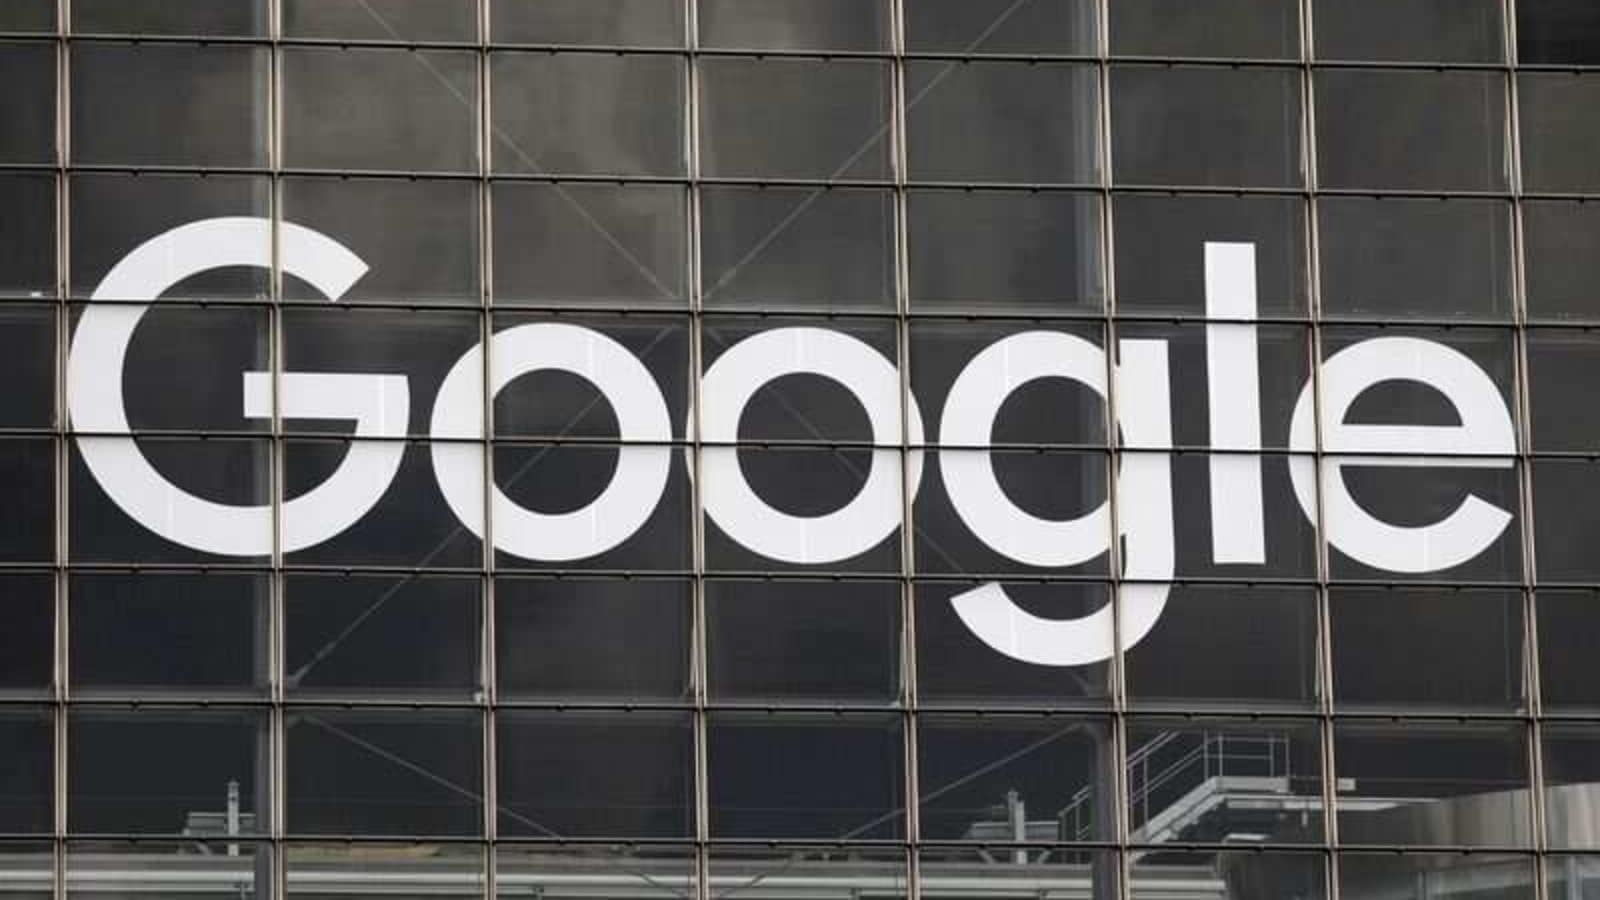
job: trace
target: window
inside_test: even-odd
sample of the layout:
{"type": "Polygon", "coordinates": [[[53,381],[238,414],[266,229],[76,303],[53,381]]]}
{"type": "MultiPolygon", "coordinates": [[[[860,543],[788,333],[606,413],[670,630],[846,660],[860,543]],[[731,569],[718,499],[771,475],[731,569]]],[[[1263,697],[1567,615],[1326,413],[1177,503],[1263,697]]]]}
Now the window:
{"type": "Polygon", "coordinates": [[[1120,185],[1292,187],[1302,182],[1300,135],[1300,74],[1293,69],[1183,66],[1123,65],[1112,68],[1110,77],[1113,178],[1120,185]]]}

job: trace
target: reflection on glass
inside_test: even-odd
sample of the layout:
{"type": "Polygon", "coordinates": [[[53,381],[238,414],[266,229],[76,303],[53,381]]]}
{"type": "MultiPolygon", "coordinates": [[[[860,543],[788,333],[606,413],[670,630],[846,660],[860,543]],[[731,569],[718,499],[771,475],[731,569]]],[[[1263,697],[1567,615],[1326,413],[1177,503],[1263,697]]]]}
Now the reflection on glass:
{"type": "Polygon", "coordinates": [[[300,843],[285,846],[287,897],[315,900],[346,894],[357,885],[363,894],[382,900],[420,900],[432,897],[480,897],[486,889],[486,868],[483,848],[469,844],[417,843],[300,843]]]}

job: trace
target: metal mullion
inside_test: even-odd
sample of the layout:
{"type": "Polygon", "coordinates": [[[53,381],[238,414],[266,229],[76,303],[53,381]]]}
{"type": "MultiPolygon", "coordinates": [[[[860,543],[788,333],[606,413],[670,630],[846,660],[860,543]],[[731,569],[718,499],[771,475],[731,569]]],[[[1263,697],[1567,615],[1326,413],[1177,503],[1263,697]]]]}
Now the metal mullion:
{"type": "Polygon", "coordinates": [[[684,439],[691,445],[688,473],[690,478],[691,597],[690,676],[692,709],[694,836],[694,889],[697,900],[710,900],[708,717],[706,579],[702,461],[701,392],[704,363],[703,269],[702,265],[699,85],[701,51],[698,40],[698,0],[679,0],[684,11],[684,44],[686,56],[684,103],[684,143],[687,196],[685,210],[687,284],[689,312],[689,389],[692,414],[684,439]]]}
{"type": "Polygon", "coordinates": [[[1306,250],[1308,301],[1310,317],[1309,376],[1312,397],[1313,445],[1310,449],[1315,501],[1317,656],[1317,715],[1320,722],[1320,754],[1325,893],[1329,900],[1339,900],[1337,814],[1337,787],[1330,631],[1330,559],[1323,500],[1322,371],[1323,349],[1323,320],[1321,303],[1319,197],[1316,117],[1314,0],[1301,0],[1301,130],[1303,173],[1306,197],[1304,244],[1306,250]]]}
{"type": "Polygon", "coordinates": [[[70,0],[56,0],[56,82],[55,239],[56,289],[55,310],[55,378],[53,458],[54,489],[53,494],[55,532],[52,587],[53,637],[51,700],[52,781],[51,790],[51,895],[54,900],[66,899],[65,837],[67,832],[69,735],[68,731],[69,617],[67,564],[70,550],[69,537],[67,478],[70,456],[65,388],[70,310],[65,301],[69,291],[70,253],[70,207],[66,169],[70,158],[70,61],[67,42],[71,12],[70,0]]]}
{"type": "Polygon", "coordinates": [[[269,562],[269,636],[268,682],[270,693],[268,764],[268,825],[271,883],[263,890],[271,900],[282,900],[287,896],[286,801],[287,744],[284,705],[286,695],[285,670],[284,556],[281,543],[285,445],[281,405],[283,362],[281,227],[282,217],[282,97],[281,0],[268,0],[268,120],[267,148],[271,266],[269,276],[269,360],[273,383],[270,434],[272,550],[269,562]]]}
{"type": "Polygon", "coordinates": [[[490,393],[494,323],[492,308],[493,225],[489,186],[493,150],[492,89],[487,48],[490,40],[490,0],[477,0],[477,40],[474,46],[478,95],[474,104],[478,169],[476,173],[479,236],[478,269],[480,344],[482,352],[482,418],[483,506],[484,514],[479,581],[480,686],[474,705],[479,710],[482,747],[482,836],[478,856],[482,871],[481,895],[493,900],[497,895],[498,780],[497,643],[495,633],[495,550],[492,519],[494,489],[493,397],[490,393]]]}

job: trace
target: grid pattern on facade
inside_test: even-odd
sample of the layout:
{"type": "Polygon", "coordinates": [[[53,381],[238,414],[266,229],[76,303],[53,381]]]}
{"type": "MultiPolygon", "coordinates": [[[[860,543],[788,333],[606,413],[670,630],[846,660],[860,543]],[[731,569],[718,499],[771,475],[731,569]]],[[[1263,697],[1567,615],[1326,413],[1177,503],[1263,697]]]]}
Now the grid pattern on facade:
{"type": "MultiPolygon", "coordinates": [[[[1,366],[9,376],[0,407],[0,576],[7,613],[0,640],[0,889],[27,893],[490,894],[709,898],[745,895],[1362,897],[1395,889],[1567,898],[1599,891],[1599,695],[1588,637],[1600,615],[1593,496],[1600,491],[1600,420],[1593,414],[1600,132],[1583,117],[1600,93],[1600,15],[1556,0],[682,0],[9,0],[0,10],[1,366]],[[1322,441],[1327,361],[1374,338],[1421,339],[1485,375],[1515,428],[1507,452],[1441,451],[1421,467],[1322,441]],[[972,360],[999,341],[1035,334],[1100,352],[1102,394],[1057,377],[1027,382],[996,402],[988,440],[953,437],[945,405],[972,360]],[[984,644],[951,602],[989,583],[1039,618],[1105,620],[1109,660],[1035,665],[984,644]],[[817,375],[783,374],[708,428],[706,381],[820,349],[876,352],[899,379],[887,417],[817,375]],[[198,501],[266,509],[225,535],[133,521],[91,470],[130,447],[198,501]],[[1462,513],[1507,516],[1503,529],[1464,558],[1385,564],[1386,548],[1339,541],[1329,490],[1406,532],[1462,513]],[[189,273],[168,260],[161,302],[108,289],[114,266],[154,235],[219,216],[271,223],[236,235],[231,264],[189,273]],[[68,346],[99,313],[138,319],[121,372],[128,430],[89,428],[68,404],[68,346]],[[594,332],[638,361],[594,370],[655,383],[668,424],[628,441],[635,418],[577,376],[528,362],[594,332]],[[1130,465],[1169,471],[1174,561],[1158,581],[1140,574],[1119,499],[1130,465]],[[1170,435],[1134,435],[1118,368],[1154,343],[1167,347],[1170,435]],[[794,519],[851,508],[877,540],[823,527],[764,546],[724,487],[729,473],[794,519]],[[384,423],[357,433],[297,379],[305,372],[389,375],[384,423]],[[1259,436],[1220,435],[1216,409],[1236,401],[1207,364],[1236,339],[1258,350],[1259,436]],[[394,473],[364,516],[289,509],[356,458],[394,473]],[[1207,243],[1248,248],[1253,314],[1207,309],[1207,243]],[[537,522],[589,506],[625,465],[663,475],[643,516],[537,522]],[[1104,504],[1103,552],[1030,556],[1026,523],[1068,521],[1104,504]],[[946,486],[976,465],[1023,515],[982,534],[946,486]],[[336,303],[314,264],[298,272],[297,227],[333,237],[363,263],[336,303]],[[1260,472],[1260,558],[1230,557],[1221,536],[1250,505],[1218,486],[1239,468],[1260,472]],[[1166,598],[1160,619],[1129,640],[1130,612],[1154,587],[1166,598]],[[1310,442],[1292,425],[1309,403],[1310,442]]],[[[1349,422],[1470,426],[1437,392],[1393,382],[1348,402],[1349,422]]]]}

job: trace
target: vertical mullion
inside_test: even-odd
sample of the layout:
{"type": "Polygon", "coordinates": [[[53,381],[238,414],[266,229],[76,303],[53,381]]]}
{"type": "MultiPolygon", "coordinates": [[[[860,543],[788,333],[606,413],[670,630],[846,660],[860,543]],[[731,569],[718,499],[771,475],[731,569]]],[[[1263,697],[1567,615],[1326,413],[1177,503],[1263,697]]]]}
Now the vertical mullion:
{"type": "Polygon", "coordinates": [[[267,161],[269,170],[270,269],[269,276],[269,363],[272,379],[269,461],[272,540],[268,594],[269,605],[268,678],[271,705],[268,717],[268,777],[267,796],[271,861],[269,870],[272,883],[265,894],[272,900],[285,900],[288,895],[288,861],[286,809],[287,739],[285,709],[285,582],[281,541],[286,446],[281,407],[283,360],[281,228],[283,179],[282,114],[282,0],[267,0],[269,49],[267,161]]]}
{"type": "Polygon", "coordinates": [[[68,171],[70,159],[70,0],[56,0],[56,163],[54,175],[56,208],[55,225],[56,298],[55,313],[55,437],[52,443],[54,486],[53,494],[55,531],[52,588],[54,646],[51,689],[52,791],[51,863],[53,900],[66,900],[65,838],[67,829],[68,769],[68,626],[68,581],[66,565],[69,559],[68,484],[70,441],[65,390],[67,353],[70,324],[70,201],[68,171]]]}
{"type": "Polygon", "coordinates": [[[481,711],[483,840],[477,857],[484,868],[481,893],[491,900],[497,896],[498,780],[498,707],[495,620],[495,553],[492,514],[495,485],[493,471],[493,397],[490,392],[493,322],[492,263],[493,232],[489,177],[492,170],[493,135],[491,97],[492,84],[488,48],[491,37],[491,0],[477,0],[477,95],[474,105],[478,142],[477,203],[479,232],[478,273],[480,332],[482,356],[484,443],[482,447],[484,514],[479,584],[480,648],[478,707],[481,711]]]}
{"type": "Polygon", "coordinates": [[[679,0],[684,11],[685,73],[684,129],[687,194],[684,220],[689,314],[689,390],[692,415],[685,438],[692,450],[690,454],[691,603],[690,680],[692,708],[694,836],[695,893],[699,900],[710,900],[709,873],[709,799],[707,645],[705,555],[702,463],[701,386],[703,371],[703,285],[702,281],[699,88],[700,67],[697,0],[679,0]]]}

